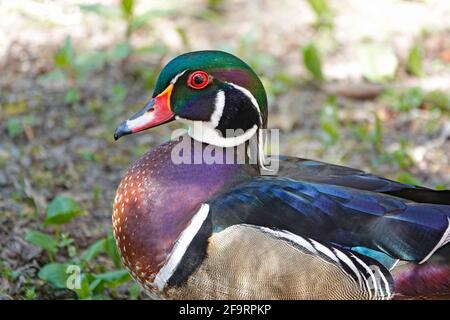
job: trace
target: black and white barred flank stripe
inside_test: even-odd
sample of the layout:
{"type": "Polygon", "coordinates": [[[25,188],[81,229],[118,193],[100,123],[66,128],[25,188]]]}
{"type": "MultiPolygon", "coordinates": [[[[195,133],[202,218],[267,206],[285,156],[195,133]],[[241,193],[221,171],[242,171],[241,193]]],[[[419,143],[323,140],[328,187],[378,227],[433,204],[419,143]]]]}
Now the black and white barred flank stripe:
{"type": "Polygon", "coordinates": [[[359,285],[360,289],[368,294],[369,299],[390,299],[393,295],[393,281],[390,273],[384,266],[374,260],[359,254],[345,250],[341,250],[331,246],[325,245],[309,238],[304,238],[300,236],[284,230],[278,230],[265,227],[261,227],[250,225],[246,226],[256,228],[263,232],[268,234],[273,237],[285,240],[304,252],[319,257],[328,262],[338,266],[359,285]]]}

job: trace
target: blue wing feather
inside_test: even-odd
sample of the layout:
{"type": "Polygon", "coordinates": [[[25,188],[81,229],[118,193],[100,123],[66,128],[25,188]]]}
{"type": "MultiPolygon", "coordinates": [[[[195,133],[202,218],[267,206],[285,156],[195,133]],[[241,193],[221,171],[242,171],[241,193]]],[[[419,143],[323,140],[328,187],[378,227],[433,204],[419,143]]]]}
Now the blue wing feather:
{"type": "Polygon", "coordinates": [[[279,156],[279,177],[287,177],[296,180],[301,180],[326,184],[350,187],[356,189],[388,194],[418,202],[450,205],[450,191],[446,190],[440,191],[402,183],[394,181],[365,172],[357,169],[306,159],[283,156],[279,156]]]}
{"type": "Polygon", "coordinates": [[[370,257],[379,262],[385,267],[389,270],[390,270],[398,263],[398,259],[395,259],[381,252],[367,248],[357,246],[359,247],[354,247],[350,249],[350,250],[366,256],[370,257]]]}
{"type": "Polygon", "coordinates": [[[450,206],[444,205],[417,203],[388,195],[339,186],[274,177],[258,177],[240,185],[210,200],[213,225],[216,231],[234,224],[245,223],[287,230],[300,235],[334,243],[350,248],[359,246],[379,251],[396,259],[420,261],[434,249],[441,239],[449,224],[450,206]]]}

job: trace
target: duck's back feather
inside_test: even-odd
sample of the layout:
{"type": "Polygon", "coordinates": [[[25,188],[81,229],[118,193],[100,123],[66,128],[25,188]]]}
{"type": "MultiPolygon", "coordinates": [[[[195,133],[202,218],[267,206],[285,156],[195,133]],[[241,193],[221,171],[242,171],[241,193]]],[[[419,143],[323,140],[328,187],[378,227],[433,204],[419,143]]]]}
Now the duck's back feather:
{"type": "Polygon", "coordinates": [[[349,187],[357,189],[388,194],[417,202],[424,203],[443,204],[450,205],[450,190],[439,191],[417,186],[397,182],[356,169],[322,162],[313,160],[284,156],[280,156],[280,159],[278,176],[291,178],[297,180],[302,180],[349,187]]]}

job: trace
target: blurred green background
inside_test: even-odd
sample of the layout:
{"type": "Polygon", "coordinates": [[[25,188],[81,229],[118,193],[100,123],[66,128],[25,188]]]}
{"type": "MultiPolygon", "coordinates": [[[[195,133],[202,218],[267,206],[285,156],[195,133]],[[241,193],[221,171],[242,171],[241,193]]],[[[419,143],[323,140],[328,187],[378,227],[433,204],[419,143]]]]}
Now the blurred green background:
{"type": "Polygon", "coordinates": [[[351,166],[404,182],[442,189],[450,187],[450,2],[443,0],[404,1],[398,0],[363,1],[355,0],[291,0],[269,1],[215,0],[164,1],[112,0],[104,1],[0,0],[0,299],[146,299],[145,295],[121,267],[110,230],[112,204],[116,187],[128,165],[149,149],[169,139],[171,131],[180,125],[175,123],[113,142],[115,126],[141,108],[151,95],[154,82],[162,66],[176,55],[190,50],[219,49],[234,53],[249,63],[262,78],[269,97],[269,127],[281,129],[280,153],[351,166]],[[77,265],[81,271],[79,289],[67,290],[67,265],[77,265]]]}

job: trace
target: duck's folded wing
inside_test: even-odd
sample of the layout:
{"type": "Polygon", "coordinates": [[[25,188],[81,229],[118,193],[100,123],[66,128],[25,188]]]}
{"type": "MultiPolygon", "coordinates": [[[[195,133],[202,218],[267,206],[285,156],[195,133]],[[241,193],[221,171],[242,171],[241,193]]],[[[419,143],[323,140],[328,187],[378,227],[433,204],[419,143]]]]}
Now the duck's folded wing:
{"type": "Polygon", "coordinates": [[[332,185],[299,181],[285,178],[269,177],[257,177],[215,197],[209,202],[211,209],[213,230],[217,231],[236,224],[249,224],[286,230],[292,233],[339,245],[345,248],[364,247],[379,251],[397,259],[420,262],[429,258],[433,252],[450,240],[449,229],[450,206],[416,203],[388,195],[332,185]]]}
{"type": "MultiPolygon", "coordinates": [[[[314,240],[301,237],[286,231],[248,225],[234,225],[211,235],[208,241],[207,253],[202,262],[194,272],[181,279],[172,278],[167,293],[172,297],[178,298],[219,299],[382,299],[391,298],[393,291],[393,283],[391,275],[384,267],[373,260],[354,253],[324,245],[314,240]]],[[[185,267],[180,263],[180,269],[185,267]]]]}
{"type": "Polygon", "coordinates": [[[397,182],[356,169],[312,160],[284,156],[280,156],[278,176],[299,180],[351,187],[357,189],[383,193],[389,194],[414,201],[424,203],[445,204],[450,205],[450,190],[440,191],[397,182]]]}

